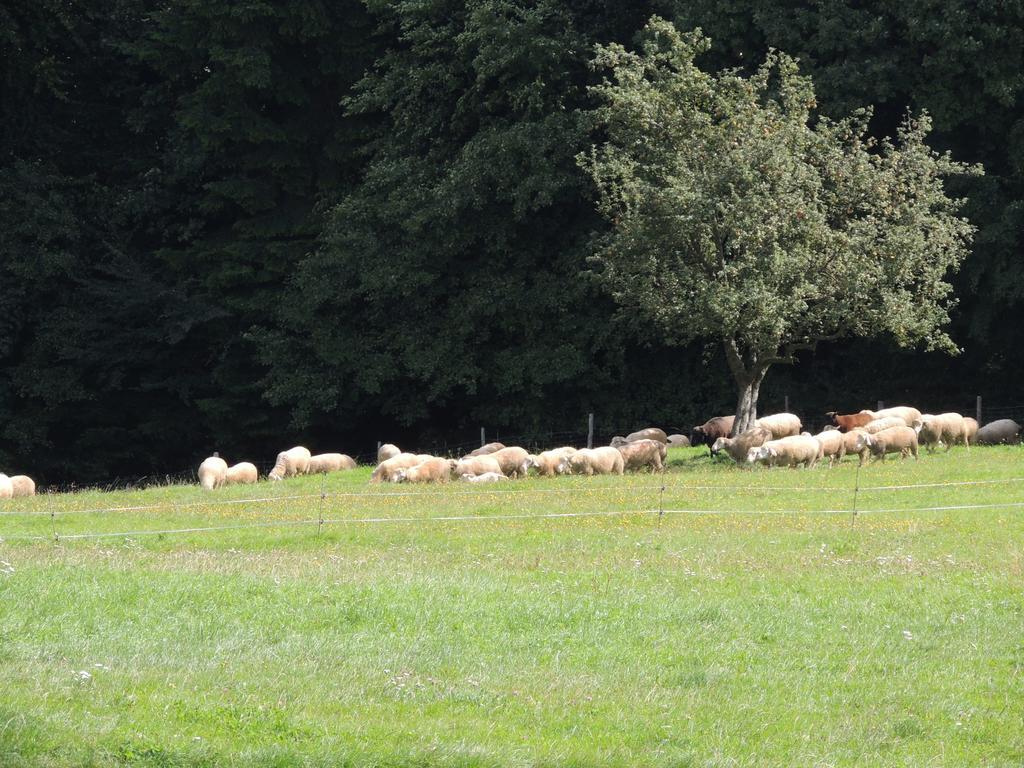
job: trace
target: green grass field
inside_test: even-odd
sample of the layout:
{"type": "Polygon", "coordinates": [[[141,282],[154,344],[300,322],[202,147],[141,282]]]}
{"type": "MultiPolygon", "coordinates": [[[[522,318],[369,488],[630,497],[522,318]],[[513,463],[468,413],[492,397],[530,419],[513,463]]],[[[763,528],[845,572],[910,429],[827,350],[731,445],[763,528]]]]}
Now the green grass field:
{"type": "Polygon", "coordinates": [[[695,449],[673,451],[671,470],[662,476],[536,479],[486,487],[368,486],[369,470],[205,493],[195,487],[170,486],[133,492],[63,494],[0,503],[0,767],[29,766],[1021,766],[1024,757],[1024,447],[1001,447],[923,456],[920,463],[889,461],[860,469],[856,518],[852,513],[858,471],[852,459],[835,469],[742,471],[695,449]]]}

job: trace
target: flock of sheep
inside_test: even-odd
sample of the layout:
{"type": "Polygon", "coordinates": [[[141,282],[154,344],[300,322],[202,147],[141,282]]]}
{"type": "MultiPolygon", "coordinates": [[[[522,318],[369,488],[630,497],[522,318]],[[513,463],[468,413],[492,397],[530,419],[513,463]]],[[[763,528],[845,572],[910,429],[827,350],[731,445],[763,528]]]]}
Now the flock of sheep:
{"type": "MultiPolygon", "coordinates": [[[[798,416],[786,412],[759,418],[751,429],[731,438],[734,416],[717,416],[694,428],[689,436],[667,434],[661,429],[649,428],[612,440],[609,446],[581,450],[566,446],[534,454],[521,447],[490,443],[458,459],[402,452],[392,444],[381,445],[370,482],[447,482],[453,478],[477,484],[525,477],[532,472],[544,476],[567,475],[621,474],[646,468],[663,471],[668,446],[707,445],[712,455],[726,454],[737,463],[812,467],[827,458],[830,467],[848,454],[857,454],[862,465],[870,456],[884,461],[887,454],[917,457],[920,445],[932,450],[943,443],[948,451],[954,445],[1015,443],[1021,439],[1021,425],[1007,418],[980,427],[974,419],[957,413],[923,414],[916,408],[901,406],[877,411],[864,410],[854,414],[826,413],[831,424],[814,436],[804,430],[798,416]]],[[[279,453],[268,478],[273,481],[299,475],[334,472],[356,468],[356,462],[348,455],[337,453],[314,454],[300,446],[279,453]]],[[[233,484],[254,484],[259,476],[256,466],[246,461],[231,466],[216,454],[204,460],[197,471],[201,487],[212,490],[233,484]]],[[[30,476],[0,474],[0,499],[35,495],[36,485],[30,476]]]]}
{"type": "Polygon", "coordinates": [[[962,445],[969,449],[971,443],[992,444],[1017,442],[1021,431],[1021,426],[1008,418],[993,422],[980,429],[976,420],[957,413],[923,414],[914,407],[898,406],[877,411],[863,410],[855,414],[842,415],[835,412],[825,414],[832,423],[816,435],[801,431],[800,420],[794,414],[780,414],[757,420],[754,427],[733,438],[729,438],[735,417],[717,417],[694,429],[690,444],[708,444],[713,455],[724,451],[737,462],[758,463],[770,466],[810,467],[827,458],[830,468],[848,453],[858,455],[862,465],[871,457],[884,461],[887,454],[918,457],[919,446],[923,445],[933,452],[937,445],[944,444],[947,451],[954,445],[962,445]]]}
{"type": "MultiPolygon", "coordinates": [[[[392,443],[380,446],[370,483],[445,483],[455,479],[478,484],[527,477],[531,472],[542,476],[616,474],[644,469],[663,471],[668,446],[707,445],[712,455],[724,453],[738,463],[810,468],[827,458],[830,468],[847,454],[857,454],[862,465],[870,456],[884,461],[887,454],[918,457],[919,446],[944,446],[1017,442],[1022,427],[1006,418],[980,428],[974,419],[955,413],[923,414],[916,408],[902,406],[847,415],[827,413],[831,424],[815,436],[806,431],[795,414],[783,413],[758,418],[753,428],[731,438],[734,416],[718,416],[693,429],[690,436],[668,435],[659,428],[647,428],[623,437],[614,437],[610,445],[586,450],[565,446],[534,454],[521,447],[492,442],[458,459],[403,452],[392,443]]],[[[308,449],[298,446],[279,453],[268,478],[273,481],[299,475],[334,472],[355,468],[357,462],[343,453],[312,455],[308,449]]],[[[230,466],[216,454],[203,461],[198,472],[201,487],[212,490],[229,484],[258,482],[258,470],[249,461],[230,466]]]]}

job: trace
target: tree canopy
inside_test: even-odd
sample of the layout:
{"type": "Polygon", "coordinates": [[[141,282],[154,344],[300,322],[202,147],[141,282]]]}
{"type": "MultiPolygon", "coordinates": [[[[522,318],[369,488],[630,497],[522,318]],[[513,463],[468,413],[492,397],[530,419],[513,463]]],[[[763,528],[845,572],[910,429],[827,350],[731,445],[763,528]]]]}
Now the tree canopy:
{"type": "Polygon", "coordinates": [[[795,362],[796,351],[815,349],[818,343],[853,336],[889,335],[902,346],[918,343],[952,352],[957,349],[944,329],[952,301],[948,276],[967,256],[974,228],[957,214],[963,203],[946,195],[944,178],[977,171],[927,147],[928,116],[904,120],[894,140],[874,141],[868,133],[867,111],[839,121],[813,115],[817,102],[811,82],[787,55],[772,51],[749,77],[733,69],[712,75],[698,67],[696,58],[710,49],[710,40],[699,31],[681,35],[670,22],[656,17],[645,27],[636,53],[617,43],[598,47],[596,67],[609,70],[612,78],[593,88],[602,102],[599,126],[608,140],[579,159],[598,185],[600,210],[613,226],[596,258],[599,274],[628,312],[636,312],[673,341],[719,339],[739,391],[736,431],[753,426],[760,383],[771,364],[795,362]]]}

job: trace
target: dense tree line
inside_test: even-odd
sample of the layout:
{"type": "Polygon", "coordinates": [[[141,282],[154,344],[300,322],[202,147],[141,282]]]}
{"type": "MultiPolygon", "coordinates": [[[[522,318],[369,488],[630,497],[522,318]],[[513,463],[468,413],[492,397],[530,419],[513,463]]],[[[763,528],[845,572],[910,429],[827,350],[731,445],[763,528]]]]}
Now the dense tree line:
{"type": "Polygon", "coordinates": [[[871,132],[892,135],[909,108],[933,115],[932,145],[987,172],[954,182],[978,231],[971,254],[954,280],[960,300],[949,330],[962,355],[900,351],[886,340],[844,342],[768,378],[760,392],[765,407],[779,407],[783,393],[807,412],[907,399],[929,408],[962,407],[977,391],[997,402],[1019,397],[1024,358],[1020,314],[1024,300],[1020,243],[1024,226],[1024,10],[1006,3],[918,0],[901,4],[828,0],[810,5],[779,0],[662,2],[451,0],[282,3],[243,1],[9,0],[0,17],[0,466],[58,481],[182,469],[214,446],[227,455],[260,457],[298,439],[359,453],[379,437],[429,440],[455,437],[482,423],[513,433],[565,429],[596,409],[604,423],[681,425],[734,405],[727,365],[715,345],[668,346],[650,329],[625,317],[587,271],[596,240],[607,225],[595,213],[595,191],[574,158],[597,140],[592,87],[602,75],[590,67],[596,44],[631,43],[653,13],[685,29],[700,26],[713,42],[701,66],[752,68],[774,47],[796,57],[814,82],[823,113],[840,115],[874,104],[871,132]]]}

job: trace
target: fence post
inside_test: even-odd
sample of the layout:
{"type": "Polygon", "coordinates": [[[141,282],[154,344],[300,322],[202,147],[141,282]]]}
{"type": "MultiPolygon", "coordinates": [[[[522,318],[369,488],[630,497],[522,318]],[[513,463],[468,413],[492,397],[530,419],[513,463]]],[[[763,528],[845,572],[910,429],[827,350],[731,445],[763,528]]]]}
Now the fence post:
{"type": "Polygon", "coordinates": [[[884,401],[880,400],[877,402],[877,406],[876,410],[880,411],[884,409],[885,405],[884,401]]]}
{"type": "Polygon", "coordinates": [[[982,423],[982,396],[978,395],[976,398],[976,420],[979,426],[979,428],[982,423]]]}
{"type": "Polygon", "coordinates": [[[788,413],[789,411],[789,399],[787,394],[784,398],[784,412],[788,413]]]}
{"type": "Polygon", "coordinates": [[[485,433],[485,428],[481,426],[480,431],[480,446],[482,447],[486,444],[485,433]]]}
{"type": "Polygon", "coordinates": [[[593,448],[594,424],[594,416],[593,412],[588,414],[588,429],[587,448],[589,449],[593,448]]]}

